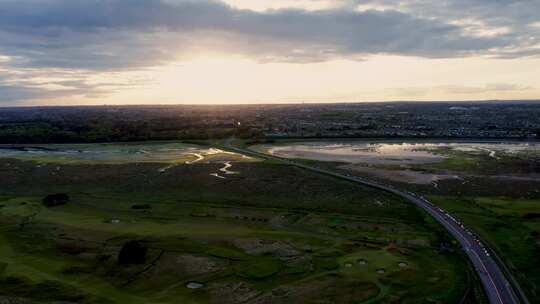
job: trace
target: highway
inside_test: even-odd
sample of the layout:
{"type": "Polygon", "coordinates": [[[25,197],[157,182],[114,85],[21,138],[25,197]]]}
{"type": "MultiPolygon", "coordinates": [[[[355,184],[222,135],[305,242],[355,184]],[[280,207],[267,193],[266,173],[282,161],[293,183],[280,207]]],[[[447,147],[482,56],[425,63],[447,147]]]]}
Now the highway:
{"type": "Polygon", "coordinates": [[[521,303],[502,271],[489,252],[491,252],[481,241],[477,236],[468,229],[458,220],[449,213],[433,204],[423,197],[411,192],[401,191],[389,185],[385,185],[378,183],[359,177],[341,174],[316,167],[303,164],[275,156],[227,145],[227,148],[236,152],[260,158],[276,160],[291,165],[311,171],[331,176],[385,191],[402,197],[426,211],[444,227],[460,244],[472,263],[481,280],[482,284],[491,304],[506,304],[521,303]]]}

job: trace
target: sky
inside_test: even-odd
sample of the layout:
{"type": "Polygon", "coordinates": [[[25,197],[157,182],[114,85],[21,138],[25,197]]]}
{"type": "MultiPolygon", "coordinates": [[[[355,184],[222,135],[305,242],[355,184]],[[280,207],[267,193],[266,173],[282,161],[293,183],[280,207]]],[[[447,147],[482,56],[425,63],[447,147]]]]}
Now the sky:
{"type": "Polygon", "coordinates": [[[0,0],[0,106],[123,104],[230,104],[321,102],[420,101],[447,100],[540,99],[540,0],[190,0],[0,0]]]}

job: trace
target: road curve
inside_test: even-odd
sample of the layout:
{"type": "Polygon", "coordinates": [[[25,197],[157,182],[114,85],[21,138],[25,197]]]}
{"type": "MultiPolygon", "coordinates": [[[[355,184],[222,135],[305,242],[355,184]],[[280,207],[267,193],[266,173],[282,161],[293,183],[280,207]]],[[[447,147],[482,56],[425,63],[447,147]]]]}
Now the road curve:
{"type": "Polygon", "coordinates": [[[518,304],[520,301],[514,292],[508,281],[498,265],[491,256],[488,250],[478,237],[465,227],[460,221],[456,219],[446,211],[430,202],[426,199],[411,192],[407,192],[399,190],[391,186],[377,183],[363,178],[346,175],[307,165],[298,163],[290,160],[266,154],[227,145],[228,149],[241,153],[265,159],[270,159],[279,161],[284,163],[315,172],[339,178],[395,194],[404,198],[426,211],[435,219],[458,241],[469,258],[480,278],[486,293],[491,304],[518,304]]]}

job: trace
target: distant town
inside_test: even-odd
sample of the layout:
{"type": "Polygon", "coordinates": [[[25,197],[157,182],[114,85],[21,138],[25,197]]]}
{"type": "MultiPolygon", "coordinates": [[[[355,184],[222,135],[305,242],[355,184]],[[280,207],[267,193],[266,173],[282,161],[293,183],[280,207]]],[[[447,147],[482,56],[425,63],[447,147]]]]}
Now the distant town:
{"type": "Polygon", "coordinates": [[[500,138],[533,138],[538,137],[540,130],[540,103],[481,103],[475,104],[423,103],[368,103],[364,104],[350,104],[274,107],[268,109],[259,115],[260,122],[251,122],[262,130],[266,136],[303,137],[454,137],[461,138],[465,137],[500,138]]]}
{"type": "Polygon", "coordinates": [[[172,106],[115,106],[69,107],[0,108],[0,141],[13,143],[50,142],[86,142],[160,140],[176,140],[222,138],[233,136],[255,139],[290,138],[330,138],[334,137],[385,138],[482,138],[534,139],[540,138],[540,101],[487,101],[471,103],[417,102],[326,104],[254,105],[205,106],[176,105],[172,106]]]}

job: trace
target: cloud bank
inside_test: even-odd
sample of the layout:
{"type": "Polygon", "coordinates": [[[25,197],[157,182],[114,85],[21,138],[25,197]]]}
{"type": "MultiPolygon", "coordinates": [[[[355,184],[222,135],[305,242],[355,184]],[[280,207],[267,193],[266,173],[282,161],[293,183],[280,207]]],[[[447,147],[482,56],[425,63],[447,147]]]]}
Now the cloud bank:
{"type": "Polygon", "coordinates": [[[395,1],[361,1],[366,10],[359,10],[348,6],[337,9],[311,11],[296,9],[284,9],[259,12],[237,9],[220,2],[205,0],[178,0],[174,1],[150,0],[2,0],[0,6],[0,53],[13,59],[7,64],[26,67],[52,67],[94,69],[112,69],[152,65],[200,50],[206,50],[234,52],[264,61],[308,62],[340,58],[361,58],[366,55],[379,53],[431,57],[453,57],[479,54],[510,57],[539,54],[540,49],[528,49],[537,42],[538,31],[531,33],[526,24],[538,21],[538,1],[498,1],[464,0],[442,1],[440,6],[434,6],[431,1],[405,1],[405,9],[395,1]],[[470,29],[473,22],[511,29],[498,35],[479,35],[470,29]],[[438,11],[459,15],[461,19],[471,19],[461,24],[454,18],[443,17],[438,11]]]}
{"type": "MultiPolygon", "coordinates": [[[[8,69],[60,69],[90,71],[110,71],[150,67],[207,52],[225,52],[247,57],[262,62],[310,63],[343,58],[360,60],[374,54],[385,54],[439,58],[450,58],[472,56],[486,56],[502,58],[516,58],[540,55],[540,0],[453,0],[439,1],[417,0],[335,0],[336,4],[326,9],[310,10],[295,8],[257,11],[237,8],[223,2],[208,0],[0,0],[0,67],[8,69]]],[[[0,80],[0,91],[5,96],[24,96],[35,93],[31,87],[13,88],[0,80]]]]}

